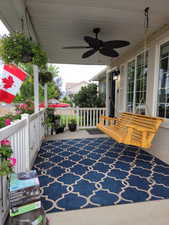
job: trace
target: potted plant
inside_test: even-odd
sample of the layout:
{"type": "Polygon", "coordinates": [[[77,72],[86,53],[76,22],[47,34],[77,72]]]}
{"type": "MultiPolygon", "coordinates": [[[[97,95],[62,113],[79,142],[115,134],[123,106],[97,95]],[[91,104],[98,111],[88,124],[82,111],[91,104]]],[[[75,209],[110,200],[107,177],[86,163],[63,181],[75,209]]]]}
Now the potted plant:
{"type": "Polygon", "coordinates": [[[11,63],[15,63],[16,65],[19,63],[24,63],[31,62],[32,60],[33,55],[32,48],[32,44],[31,40],[26,37],[23,33],[15,32],[11,33],[8,37],[7,35],[3,36],[0,43],[0,54],[2,58],[3,61],[7,64],[11,63]]]}
{"type": "Polygon", "coordinates": [[[65,126],[66,126],[64,122],[61,121],[59,131],[60,129],[60,133],[63,133],[64,131],[65,126]]]}
{"type": "Polygon", "coordinates": [[[54,120],[54,116],[55,118],[54,113],[54,109],[52,108],[47,108],[46,112],[45,113],[44,125],[46,126],[47,131],[47,135],[51,134],[52,135],[53,134],[54,120]]]}
{"type": "Polygon", "coordinates": [[[38,66],[42,69],[46,69],[47,60],[47,56],[46,54],[37,43],[33,43],[31,39],[26,37],[24,33],[15,32],[11,33],[11,34],[3,36],[1,40],[0,41],[0,55],[4,63],[8,64],[13,63],[17,65],[20,63],[26,63],[30,62],[38,66]]]}
{"type": "Polygon", "coordinates": [[[60,133],[60,115],[55,115],[54,118],[54,126],[55,132],[56,134],[60,133]]]}
{"type": "Polygon", "coordinates": [[[77,123],[75,119],[71,119],[68,125],[69,129],[71,132],[76,131],[77,125],[77,123]]]}
{"type": "Polygon", "coordinates": [[[32,43],[32,51],[33,55],[32,59],[32,63],[36,65],[42,70],[46,70],[46,65],[48,60],[47,57],[46,52],[41,49],[40,45],[36,44],[37,43],[32,43]]]}
{"type": "Polygon", "coordinates": [[[53,80],[53,76],[51,72],[45,71],[47,72],[40,72],[39,75],[39,81],[42,85],[43,87],[45,83],[50,82],[53,80]]]}

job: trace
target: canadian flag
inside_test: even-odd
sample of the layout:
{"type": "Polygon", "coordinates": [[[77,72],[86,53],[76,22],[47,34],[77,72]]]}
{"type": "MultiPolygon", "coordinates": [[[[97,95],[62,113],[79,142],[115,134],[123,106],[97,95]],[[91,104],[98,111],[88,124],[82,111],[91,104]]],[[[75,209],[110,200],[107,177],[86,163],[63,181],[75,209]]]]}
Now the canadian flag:
{"type": "Polygon", "coordinates": [[[22,70],[16,67],[15,65],[1,64],[0,69],[0,102],[4,102],[9,104],[13,101],[21,86],[26,77],[26,73],[22,70]]]}

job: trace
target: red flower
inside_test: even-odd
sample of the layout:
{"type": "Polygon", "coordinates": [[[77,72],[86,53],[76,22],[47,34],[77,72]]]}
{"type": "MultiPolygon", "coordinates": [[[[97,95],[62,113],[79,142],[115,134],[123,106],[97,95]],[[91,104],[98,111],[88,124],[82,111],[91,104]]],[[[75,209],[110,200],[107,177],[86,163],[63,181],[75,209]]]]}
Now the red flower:
{"type": "Polygon", "coordinates": [[[4,83],[4,87],[3,88],[7,89],[12,87],[14,83],[13,77],[11,76],[6,77],[8,78],[3,78],[2,81],[4,83]]]}
{"type": "Polygon", "coordinates": [[[16,158],[9,158],[6,160],[10,161],[11,168],[12,167],[16,165],[16,158]]]}
{"type": "Polygon", "coordinates": [[[7,126],[11,124],[11,120],[10,119],[6,119],[5,122],[6,127],[7,126]]]}
{"type": "Polygon", "coordinates": [[[5,139],[1,141],[0,142],[1,146],[10,146],[11,144],[9,140],[5,139]]]}

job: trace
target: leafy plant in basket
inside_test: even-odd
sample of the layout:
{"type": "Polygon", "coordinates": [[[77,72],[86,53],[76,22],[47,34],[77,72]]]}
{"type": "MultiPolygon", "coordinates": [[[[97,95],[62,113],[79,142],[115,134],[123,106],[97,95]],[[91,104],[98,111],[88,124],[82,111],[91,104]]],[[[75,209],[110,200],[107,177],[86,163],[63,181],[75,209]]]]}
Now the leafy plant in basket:
{"type": "Polygon", "coordinates": [[[52,108],[47,108],[45,114],[45,119],[43,124],[46,128],[48,132],[46,133],[50,134],[48,133],[53,133],[54,119],[55,115],[54,117],[54,109],[52,108]]]}
{"type": "Polygon", "coordinates": [[[51,72],[45,71],[47,72],[40,72],[39,75],[39,81],[42,85],[42,86],[46,85],[44,84],[50,82],[53,80],[53,76],[51,72]]]}
{"type": "Polygon", "coordinates": [[[26,63],[31,62],[31,63],[36,65],[43,69],[46,68],[47,61],[47,57],[46,53],[42,50],[40,46],[25,36],[25,34],[18,32],[14,32],[8,35],[4,35],[0,41],[0,55],[4,63],[8,64],[13,63],[17,65],[20,63],[26,63]]]}
{"type": "Polygon", "coordinates": [[[61,122],[60,127],[60,133],[63,133],[64,131],[65,125],[66,127],[65,123],[61,122]]]}
{"type": "Polygon", "coordinates": [[[13,172],[13,167],[14,167],[16,163],[16,159],[15,158],[11,158],[12,153],[11,144],[9,140],[5,139],[1,141],[0,142],[0,176],[4,176],[9,174],[13,172]]]}
{"type": "Polygon", "coordinates": [[[61,133],[65,132],[64,131],[65,126],[66,126],[64,121],[61,120],[61,116],[60,115],[56,115],[55,118],[56,118],[55,121],[55,126],[54,124],[55,128],[55,132],[56,134],[61,133]]]}
{"type": "Polygon", "coordinates": [[[32,51],[33,55],[32,59],[32,63],[38,66],[39,66],[40,69],[44,70],[46,69],[46,65],[48,60],[46,52],[41,49],[40,45],[36,44],[37,43],[32,43],[32,51]]]}
{"type": "Polygon", "coordinates": [[[69,129],[69,130],[73,132],[74,131],[76,131],[77,125],[77,123],[75,119],[71,119],[68,125],[69,129]]]}
{"type": "Polygon", "coordinates": [[[32,48],[32,43],[23,33],[15,32],[14,32],[9,35],[7,35],[3,36],[0,42],[0,54],[2,58],[2,60],[7,64],[12,63],[19,64],[17,63],[22,63],[31,62],[32,60],[33,55],[32,48]]]}

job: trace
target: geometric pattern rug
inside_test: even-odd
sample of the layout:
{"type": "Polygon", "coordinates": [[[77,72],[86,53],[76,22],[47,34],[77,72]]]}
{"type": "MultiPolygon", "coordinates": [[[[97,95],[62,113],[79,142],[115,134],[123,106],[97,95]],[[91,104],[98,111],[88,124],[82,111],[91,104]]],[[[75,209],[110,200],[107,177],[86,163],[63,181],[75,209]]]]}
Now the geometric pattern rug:
{"type": "Polygon", "coordinates": [[[98,138],[76,139],[49,141],[43,143],[37,157],[33,168],[36,169],[40,180],[42,200],[42,204],[46,212],[57,212],[61,211],[112,205],[123,204],[138,202],[164,199],[169,198],[169,165],[141,149],[136,148],[136,147],[119,144],[112,139],[107,137],[105,138],[98,138]]]}

